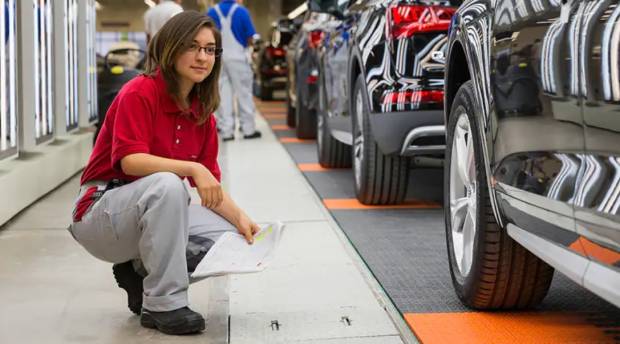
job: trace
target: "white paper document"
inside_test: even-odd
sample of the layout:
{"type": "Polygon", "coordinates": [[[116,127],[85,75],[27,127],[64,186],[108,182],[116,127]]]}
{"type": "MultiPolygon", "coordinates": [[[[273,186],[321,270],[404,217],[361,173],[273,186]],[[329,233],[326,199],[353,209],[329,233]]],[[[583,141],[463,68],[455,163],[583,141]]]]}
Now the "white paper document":
{"type": "Polygon", "coordinates": [[[263,271],[273,258],[275,252],[281,238],[284,225],[280,221],[262,226],[260,231],[254,236],[254,243],[250,246],[242,235],[237,233],[227,232],[221,236],[202,259],[191,276],[193,278],[202,278],[212,276],[219,276],[229,274],[250,273],[263,271]]]}

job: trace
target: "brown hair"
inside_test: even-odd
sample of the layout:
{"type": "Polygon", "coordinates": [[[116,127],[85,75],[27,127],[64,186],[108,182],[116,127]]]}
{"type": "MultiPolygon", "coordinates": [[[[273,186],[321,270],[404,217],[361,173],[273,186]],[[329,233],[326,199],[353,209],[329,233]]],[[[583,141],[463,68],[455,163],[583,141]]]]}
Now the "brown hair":
{"type": "MultiPolygon", "coordinates": [[[[175,62],[193,43],[194,38],[203,27],[211,30],[215,38],[217,48],[221,48],[221,35],[217,29],[215,24],[209,17],[196,11],[184,11],[172,17],[155,35],[149,43],[146,61],[146,75],[154,76],[158,68],[160,70],[167,84],[168,91],[178,102],[182,103],[179,93],[179,77],[175,68],[175,62]]],[[[221,67],[221,57],[216,57],[214,65],[209,76],[200,83],[195,84],[190,94],[190,99],[197,96],[202,106],[203,113],[199,115],[198,124],[204,124],[211,114],[220,106],[220,96],[218,83],[221,67]]]]}

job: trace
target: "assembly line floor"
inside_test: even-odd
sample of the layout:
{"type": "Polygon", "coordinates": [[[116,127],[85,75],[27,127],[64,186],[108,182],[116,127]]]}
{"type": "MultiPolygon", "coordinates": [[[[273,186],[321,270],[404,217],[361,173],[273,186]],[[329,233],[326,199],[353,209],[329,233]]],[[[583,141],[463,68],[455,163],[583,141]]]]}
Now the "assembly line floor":
{"type": "Polygon", "coordinates": [[[115,284],[109,264],[89,256],[71,237],[65,229],[70,219],[71,205],[78,187],[78,175],[29,208],[0,230],[0,343],[245,343],[250,344],[301,343],[388,344],[417,342],[413,335],[422,343],[609,343],[620,342],[620,311],[557,273],[548,295],[541,306],[528,312],[482,313],[463,308],[453,291],[447,265],[442,208],[442,171],[438,169],[413,170],[407,205],[395,207],[366,207],[355,201],[351,169],[323,169],[317,163],[315,142],[294,139],[294,131],[285,126],[285,104],[279,101],[257,102],[260,115],[256,123],[265,136],[259,140],[238,140],[221,144],[220,155],[224,187],[248,214],[258,222],[282,220],[287,226],[274,264],[263,273],[209,279],[190,286],[190,305],[207,316],[207,330],[200,335],[171,337],[140,326],[138,317],[131,315],[125,305],[125,295],[115,284]]]}
{"type": "Polygon", "coordinates": [[[318,165],[315,140],[296,140],[294,130],[286,126],[284,103],[278,102],[262,102],[258,107],[269,122],[273,130],[339,225],[421,342],[426,343],[611,343],[620,342],[620,310],[589,292],[557,272],[547,297],[541,305],[530,312],[488,313],[473,312],[462,305],[454,292],[450,276],[446,250],[443,212],[441,208],[443,191],[443,169],[412,169],[406,205],[367,207],[355,200],[352,169],[324,169],[318,165]]]}
{"type": "Polygon", "coordinates": [[[8,224],[0,228],[0,343],[30,344],[109,343],[215,343],[252,344],[297,343],[394,344],[403,343],[398,327],[407,331],[406,323],[394,312],[395,323],[389,315],[390,305],[382,303],[381,290],[311,188],[262,118],[258,118],[258,125],[265,135],[261,140],[238,140],[221,145],[220,164],[224,175],[223,186],[257,223],[280,220],[287,224],[274,263],[263,273],[209,279],[190,286],[190,306],[207,316],[207,329],[203,334],[177,337],[164,335],[154,330],[141,328],[138,317],[131,314],[126,306],[126,295],[115,284],[110,265],[91,257],[73,240],[65,228],[70,220],[71,206],[78,188],[78,175],[29,208],[8,224]]]}

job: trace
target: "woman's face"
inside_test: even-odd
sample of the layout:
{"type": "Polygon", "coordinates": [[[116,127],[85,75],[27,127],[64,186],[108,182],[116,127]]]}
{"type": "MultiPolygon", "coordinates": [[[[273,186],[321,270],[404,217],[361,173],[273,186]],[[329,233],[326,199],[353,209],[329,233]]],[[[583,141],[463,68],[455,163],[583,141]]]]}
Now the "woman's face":
{"type": "Polygon", "coordinates": [[[202,28],[194,38],[192,48],[187,50],[181,54],[175,64],[175,69],[182,80],[193,83],[199,83],[205,80],[210,74],[214,66],[216,57],[213,55],[208,55],[204,47],[216,47],[216,41],[212,31],[208,28],[202,28]]]}

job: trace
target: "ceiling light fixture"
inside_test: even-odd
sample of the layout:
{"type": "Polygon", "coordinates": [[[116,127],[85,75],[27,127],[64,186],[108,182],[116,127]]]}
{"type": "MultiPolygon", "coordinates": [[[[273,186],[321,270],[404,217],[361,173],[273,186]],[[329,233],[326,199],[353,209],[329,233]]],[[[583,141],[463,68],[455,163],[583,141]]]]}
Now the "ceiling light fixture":
{"type": "Polygon", "coordinates": [[[307,3],[304,3],[289,13],[287,17],[290,19],[293,19],[307,11],[308,7],[307,8],[307,3]]]}

